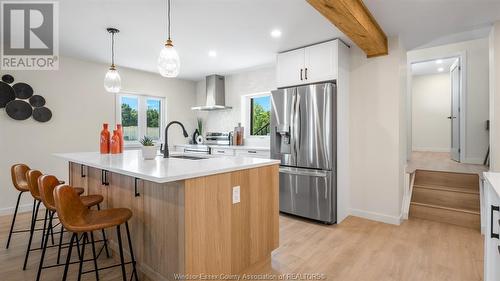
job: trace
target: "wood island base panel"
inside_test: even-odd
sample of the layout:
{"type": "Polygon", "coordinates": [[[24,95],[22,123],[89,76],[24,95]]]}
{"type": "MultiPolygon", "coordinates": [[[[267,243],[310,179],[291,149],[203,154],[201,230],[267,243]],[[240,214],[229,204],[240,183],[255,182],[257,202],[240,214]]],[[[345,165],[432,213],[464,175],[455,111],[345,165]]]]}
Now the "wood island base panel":
{"type": "MultiPolygon", "coordinates": [[[[157,183],[120,174],[76,163],[70,161],[69,166],[70,182],[72,186],[84,187],[87,194],[100,194],[104,196],[103,208],[112,208],[123,207],[131,209],[134,214],[130,222],[133,247],[141,275],[151,280],[173,280],[201,274],[239,274],[258,264],[270,262],[271,252],[279,247],[279,168],[277,164],[164,183],[157,183]],[[240,188],[240,202],[233,204],[233,188],[240,188]]],[[[115,231],[108,229],[107,234],[111,247],[116,247],[115,231]]]]}

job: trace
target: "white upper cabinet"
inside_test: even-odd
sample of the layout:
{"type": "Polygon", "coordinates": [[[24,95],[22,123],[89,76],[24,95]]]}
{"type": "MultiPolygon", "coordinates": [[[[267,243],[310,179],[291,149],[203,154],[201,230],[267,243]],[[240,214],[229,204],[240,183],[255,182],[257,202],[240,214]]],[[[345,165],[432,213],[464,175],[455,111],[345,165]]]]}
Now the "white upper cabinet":
{"type": "Polygon", "coordinates": [[[295,50],[278,54],[277,59],[277,88],[286,87],[319,82],[334,80],[338,78],[338,49],[339,39],[327,42],[318,44],[295,50]]]}
{"type": "Polygon", "coordinates": [[[304,49],[299,49],[291,51],[285,53],[279,54],[277,58],[277,73],[278,87],[282,87],[282,85],[297,85],[303,83],[304,73],[304,68],[305,54],[304,49]]]}

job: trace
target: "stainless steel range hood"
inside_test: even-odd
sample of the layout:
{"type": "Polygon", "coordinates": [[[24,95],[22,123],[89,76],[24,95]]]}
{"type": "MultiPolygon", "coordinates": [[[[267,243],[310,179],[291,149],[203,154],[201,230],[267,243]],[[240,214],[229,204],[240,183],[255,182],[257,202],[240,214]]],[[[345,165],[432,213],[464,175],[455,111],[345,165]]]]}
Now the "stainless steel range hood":
{"type": "Polygon", "coordinates": [[[225,80],[224,76],[216,75],[211,75],[206,77],[206,100],[205,105],[190,108],[193,110],[206,111],[225,110],[233,108],[225,105],[225,80]]]}

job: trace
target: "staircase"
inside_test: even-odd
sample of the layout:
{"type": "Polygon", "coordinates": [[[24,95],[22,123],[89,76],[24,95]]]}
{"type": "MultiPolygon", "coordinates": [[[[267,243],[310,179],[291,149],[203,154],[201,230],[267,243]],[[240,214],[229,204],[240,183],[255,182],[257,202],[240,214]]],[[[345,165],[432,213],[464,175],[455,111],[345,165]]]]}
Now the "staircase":
{"type": "Polygon", "coordinates": [[[480,206],[479,183],[479,176],[476,174],[471,174],[447,172],[420,170],[416,170],[409,213],[409,217],[424,219],[447,223],[471,228],[480,229],[480,206]]]}

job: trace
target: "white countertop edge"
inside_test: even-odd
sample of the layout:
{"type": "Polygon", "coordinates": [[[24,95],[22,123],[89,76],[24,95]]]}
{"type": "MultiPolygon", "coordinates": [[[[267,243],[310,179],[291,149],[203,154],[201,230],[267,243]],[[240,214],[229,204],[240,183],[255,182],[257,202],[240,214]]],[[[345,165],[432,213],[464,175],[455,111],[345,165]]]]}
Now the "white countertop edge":
{"type": "MultiPolygon", "coordinates": [[[[165,178],[152,177],[144,174],[132,172],[124,170],[107,167],[103,165],[97,164],[66,156],[65,153],[55,153],[54,156],[67,160],[69,162],[73,162],[79,164],[104,170],[149,181],[162,184],[163,183],[173,182],[177,181],[190,179],[219,174],[230,172],[262,167],[276,165],[280,164],[280,160],[274,160],[270,159],[266,162],[250,164],[246,164],[235,167],[216,169],[212,171],[190,173],[178,176],[172,176],[165,178]]],[[[250,156],[245,158],[251,158],[250,156]]],[[[191,160],[185,160],[188,161],[193,161],[191,160]]]]}
{"type": "Polygon", "coordinates": [[[494,172],[484,172],[483,174],[485,179],[493,188],[499,197],[500,197],[500,173],[494,172]]]}

